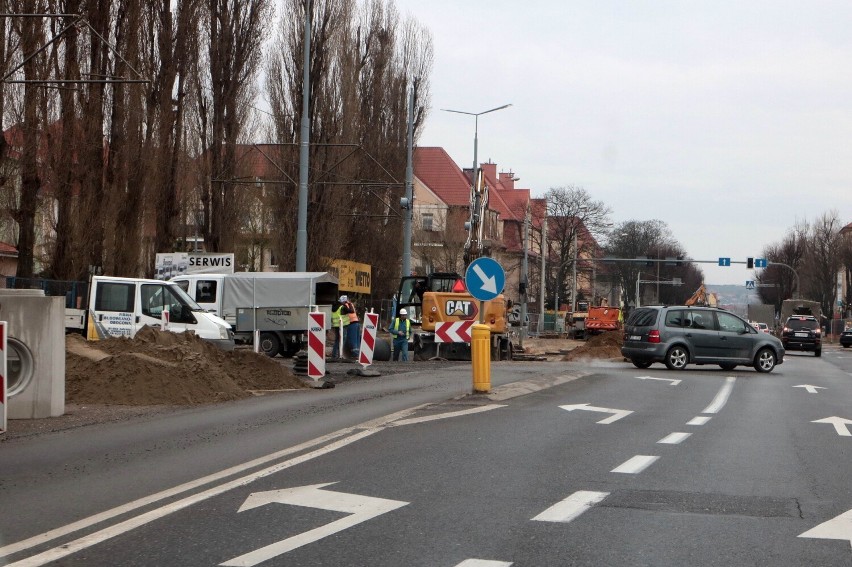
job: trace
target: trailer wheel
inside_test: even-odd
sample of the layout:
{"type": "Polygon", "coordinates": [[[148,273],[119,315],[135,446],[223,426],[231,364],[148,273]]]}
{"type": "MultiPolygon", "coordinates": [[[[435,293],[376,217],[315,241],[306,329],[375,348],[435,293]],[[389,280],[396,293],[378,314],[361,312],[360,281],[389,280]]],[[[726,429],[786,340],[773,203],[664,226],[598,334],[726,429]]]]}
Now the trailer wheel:
{"type": "Polygon", "coordinates": [[[280,340],[274,333],[260,333],[260,351],[271,358],[277,355],[281,347],[280,340]]]}

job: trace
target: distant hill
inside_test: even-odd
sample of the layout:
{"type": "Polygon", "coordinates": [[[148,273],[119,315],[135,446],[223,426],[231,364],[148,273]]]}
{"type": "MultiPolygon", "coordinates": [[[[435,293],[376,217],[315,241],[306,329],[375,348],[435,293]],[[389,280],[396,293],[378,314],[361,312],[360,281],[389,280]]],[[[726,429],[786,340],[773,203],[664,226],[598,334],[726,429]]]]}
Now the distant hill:
{"type": "Polygon", "coordinates": [[[761,303],[758,293],[754,290],[747,290],[744,285],[724,285],[706,284],[707,291],[713,293],[717,294],[720,305],[729,304],[737,304],[742,305],[752,303],[761,303]]]}

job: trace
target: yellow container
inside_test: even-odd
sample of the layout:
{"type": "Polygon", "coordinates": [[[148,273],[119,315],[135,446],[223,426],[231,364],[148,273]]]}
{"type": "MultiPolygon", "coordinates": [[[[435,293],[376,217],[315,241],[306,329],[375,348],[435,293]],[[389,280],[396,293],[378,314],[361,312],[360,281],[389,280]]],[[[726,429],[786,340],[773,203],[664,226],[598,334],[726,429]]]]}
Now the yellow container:
{"type": "Polygon", "coordinates": [[[476,324],[471,327],[472,335],[471,350],[473,381],[473,391],[476,393],[486,393],[490,391],[491,386],[490,371],[491,355],[490,342],[490,326],[483,324],[476,324]]]}

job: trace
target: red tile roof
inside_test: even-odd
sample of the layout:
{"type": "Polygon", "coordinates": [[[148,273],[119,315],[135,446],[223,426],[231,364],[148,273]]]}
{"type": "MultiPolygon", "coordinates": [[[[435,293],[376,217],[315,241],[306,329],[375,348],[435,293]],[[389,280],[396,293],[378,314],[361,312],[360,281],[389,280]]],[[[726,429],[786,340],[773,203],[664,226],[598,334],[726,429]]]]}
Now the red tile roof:
{"type": "Polygon", "coordinates": [[[468,206],[470,202],[470,181],[443,148],[437,147],[417,147],[414,152],[414,174],[431,190],[448,205],[468,206]]]}

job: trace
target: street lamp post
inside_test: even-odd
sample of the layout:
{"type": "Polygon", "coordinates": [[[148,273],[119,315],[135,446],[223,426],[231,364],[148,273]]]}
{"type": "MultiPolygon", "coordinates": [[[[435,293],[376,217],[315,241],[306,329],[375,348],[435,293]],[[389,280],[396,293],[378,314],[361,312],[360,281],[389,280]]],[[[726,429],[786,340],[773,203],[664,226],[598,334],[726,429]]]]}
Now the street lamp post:
{"type": "MultiPolygon", "coordinates": [[[[479,224],[475,224],[477,212],[481,204],[481,197],[477,192],[478,171],[479,167],[478,158],[478,116],[504,109],[513,105],[511,104],[506,104],[501,106],[477,113],[448,109],[440,109],[443,111],[474,116],[475,120],[474,152],[473,163],[473,168],[471,180],[472,191],[471,192],[470,231],[468,245],[472,242],[471,236],[476,232],[477,226],[481,227],[481,223],[482,219],[479,219],[479,224]]],[[[481,235],[481,233],[476,235],[478,239],[481,235]]]]}

